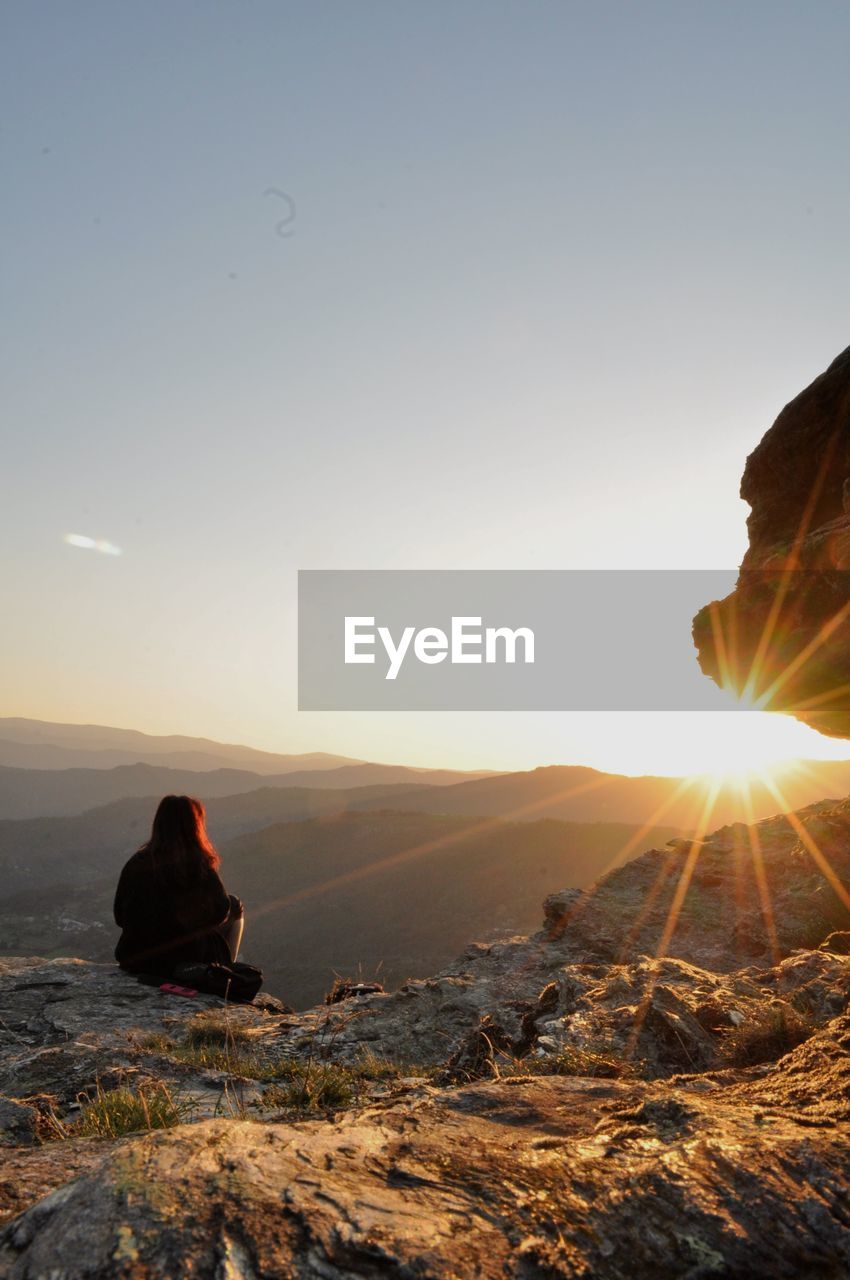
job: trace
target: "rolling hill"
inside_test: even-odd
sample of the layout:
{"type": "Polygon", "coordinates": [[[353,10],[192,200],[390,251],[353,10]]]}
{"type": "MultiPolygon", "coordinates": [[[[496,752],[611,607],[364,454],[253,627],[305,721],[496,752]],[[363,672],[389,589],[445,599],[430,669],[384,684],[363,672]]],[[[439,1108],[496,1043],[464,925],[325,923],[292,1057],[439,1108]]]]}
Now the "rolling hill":
{"type": "Polygon", "coordinates": [[[260,750],[252,747],[178,735],[159,736],[110,726],[65,724],[13,717],[0,717],[0,766],[38,770],[97,769],[104,770],[136,764],[194,772],[234,770],[249,772],[256,777],[298,774],[295,785],[351,786],[421,778],[442,783],[486,776],[490,771],[462,771],[381,764],[324,752],[282,754],[260,750]],[[319,783],[316,774],[337,774],[335,780],[319,783]]]}
{"type": "MultiPolygon", "coordinates": [[[[689,833],[698,830],[712,784],[708,778],[631,777],[604,773],[582,766],[548,766],[525,772],[510,773],[428,788],[424,794],[398,795],[393,798],[393,808],[440,814],[493,816],[524,822],[546,817],[582,822],[600,821],[669,823],[689,833]]],[[[757,780],[750,783],[749,802],[736,781],[727,781],[719,788],[710,814],[709,829],[737,821],[752,821],[820,801],[827,797],[843,798],[850,792],[850,762],[807,761],[805,767],[781,780],[780,785],[786,803],[782,805],[768,786],[757,780]]]]}
{"type": "MultiPolygon", "coordinates": [[[[46,888],[74,877],[85,881],[115,875],[126,858],[148,837],[158,797],[148,796],[123,798],[80,814],[0,821],[0,872],[6,892],[46,888]]],[[[343,790],[267,787],[241,794],[212,798],[206,802],[209,833],[218,847],[236,836],[278,823],[331,815],[375,803],[379,808],[390,806],[397,791],[409,797],[409,788],[390,785],[343,790]]]]}
{"type": "Polygon", "coordinates": [[[257,774],[271,774],[302,769],[318,770],[359,762],[346,757],[320,752],[293,755],[273,753],[238,744],[224,744],[211,740],[180,735],[151,735],[135,730],[96,725],[65,724],[18,717],[0,717],[0,764],[12,767],[35,768],[62,768],[75,767],[108,768],[124,764],[143,762],[169,767],[200,770],[223,768],[249,769],[257,774]]]}
{"type": "Polygon", "coordinates": [[[237,769],[185,770],[138,763],[108,769],[74,768],[53,770],[0,768],[0,818],[19,819],[47,816],[69,816],[122,799],[136,797],[158,798],[167,793],[186,793],[195,795],[207,802],[214,798],[252,792],[265,788],[345,790],[357,787],[380,787],[382,795],[387,786],[394,786],[412,798],[418,790],[429,785],[446,785],[449,780],[465,777],[447,770],[421,771],[399,766],[367,764],[266,776],[237,769]]]}

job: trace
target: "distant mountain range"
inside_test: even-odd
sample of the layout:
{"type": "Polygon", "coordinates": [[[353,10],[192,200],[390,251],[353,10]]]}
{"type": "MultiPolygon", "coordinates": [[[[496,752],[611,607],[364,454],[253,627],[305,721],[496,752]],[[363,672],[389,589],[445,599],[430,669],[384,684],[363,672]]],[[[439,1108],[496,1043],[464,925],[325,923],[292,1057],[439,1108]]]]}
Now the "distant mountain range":
{"type": "Polygon", "coordinates": [[[318,770],[359,763],[351,758],[319,752],[296,755],[270,753],[250,747],[179,735],[158,736],[126,729],[95,725],[65,724],[13,717],[0,717],[0,764],[12,767],[43,769],[78,767],[107,768],[140,762],[181,769],[202,770],[225,768],[248,769],[257,774],[273,774],[305,769],[318,770]]]}
{"type": "Polygon", "coordinates": [[[809,762],[779,782],[784,805],[764,782],[751,781],[748,800],[735,780],[726,781],[718,790],[707,818],[705,805],[714,788],[709,778],[626,777],[579,766],[548,766],[525,772],[509,773],[442,786],[427,787],[409,795],[393,795],[393,808],[440,814],[495,816],[508,820],[529,821],[547,817],[584,822],[669,823],[686,832],[696,832],[707,819],[710,830],[737,821],[753,821],[830,798],[842,798],[850,792],[850,762],[809,762]]]}
{"type": "MultiPolygon", "coordinates": [[[[195,794],[205,801],[274,790],[306,792],[331,791],[339,795],[323,800],[301,796],[275,801],[266,795],[255,801],[277,817],[299,817],[391,804],[393,809],[465,816],[491,816],[520,821],[551,817],[563,820],[667,823],[686,831],[698,830],[712,783],[705,778],[631,777],[605,773],[581,766],[550,766],[522,772],[471,777],[448,770],[416,770],[401,766],[364,763],[319,770],[294,771],[269,777],[238,769],[180,770],[139,763],[107,769],[28,770],[0,767],[0,818],[17,819],[46,816],[70,816],[126,798],[148,798],[151,802],[169,792],[195,794]]],[[[850,762],[809,762],[780,782],[784,805],[764,782],[751,782],[748,802],[735,781],[725,782],[715,797],[709,823],[713,826],[764,818],[790,808],[795,810],[825,798],[842,798],[850,792],[850,762]]]]}
{"type": "Polygon", "coordinates": [[[144,764],[134,764],[108,769],[25,770],[0,767],[0,817],[17,819],[44,816],[69,816],[125,798],[140,797],[158,798],[167,793],[191,794],[205,800],[271,788],[325,790],[349,789],[358,786],[378,786],[382,796],[387,787],[394,787],[402,794],[412,796],[425,786],[445,784],[447,779],[459,776],[444,770],[425,773],[400,766],[356,765],[329,770],[301,771],[280,775],[264,776],[242,770],[226,769],[203,771],[176,770],[144,764]]]}
{"type": "Polygon", "coordinates": [[[250,747],[179,735],[155,736],[132,730],[93,725],[64,724],[20,718],[0,717],[0,766],[42,770],[79,768],[104,770],[141,763],[181,771],[239,770],[262,776],[336,771],[346,766],[354,770],[350,775],[327,785],[348,786],[404,779],[370,775],[359,776],[356,770],[397,770],[400,776],[435,775],[440,782],[485,776],[486,771],[433,770],[375,764],[348,757],[320,752],[293,754],[272,753],[250,747]]]}
{"type": "Polygon", "coordinates": [[[425,769],[360,761],[324,753],[281,755],[200,739],[177,736],[158,737],[129,730],[97,726],[60,724],[16,718],[0,718],[0,819],[71,815],[129,797],[156,797],[170,792],[194,794],[205,800],[271,787],[344,788],[397,785],[412,792],[422,785],[444,785],[491,775],[445,769],[425,769]]]}

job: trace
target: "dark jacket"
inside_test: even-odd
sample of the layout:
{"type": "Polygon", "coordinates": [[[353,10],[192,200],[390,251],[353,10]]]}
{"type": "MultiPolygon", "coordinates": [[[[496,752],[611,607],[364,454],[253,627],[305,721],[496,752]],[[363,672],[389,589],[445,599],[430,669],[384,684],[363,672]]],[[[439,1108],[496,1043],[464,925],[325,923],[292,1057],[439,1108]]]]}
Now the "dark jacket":
{"type": "Polygon", "coordinates": [[[186,886],[158,874],[151,855],[143,849],[132,856],[121,871],[114,904],[115,921],[122,931],[114,953],[119,965],[131,971],[171,976],[175,965],[187,962],[230,962],[229,950],[223,937],[214,929],[227,918],[230,908],[230,899],[217,872],[207,865],[199,866],[197,873],[186,886]]]}

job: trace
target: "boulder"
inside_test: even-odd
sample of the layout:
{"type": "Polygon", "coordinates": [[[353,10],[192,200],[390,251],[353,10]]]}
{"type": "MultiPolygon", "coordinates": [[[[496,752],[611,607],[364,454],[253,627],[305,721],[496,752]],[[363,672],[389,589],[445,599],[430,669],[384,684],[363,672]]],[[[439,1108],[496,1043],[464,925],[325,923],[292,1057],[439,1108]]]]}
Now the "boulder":
{"type": "Polygon", "coordinates": [[[762,701],[768,709],[786,711],[828,735],[850,737],[850,347],[784,409],[747,460],[739,492],[752,508],[747,522],[749,544],[733,594],[705,606],[694,620],[693,634],[702,670],[720,684],[762,701]]]}
{"type": "Polygon", "coordinates": [[[6,1097],[0,1097],[0,1145],[17,1145],[31,1143],[36,1140],[38,1125],[38,1111],[33,1107],[6,1097]]]}

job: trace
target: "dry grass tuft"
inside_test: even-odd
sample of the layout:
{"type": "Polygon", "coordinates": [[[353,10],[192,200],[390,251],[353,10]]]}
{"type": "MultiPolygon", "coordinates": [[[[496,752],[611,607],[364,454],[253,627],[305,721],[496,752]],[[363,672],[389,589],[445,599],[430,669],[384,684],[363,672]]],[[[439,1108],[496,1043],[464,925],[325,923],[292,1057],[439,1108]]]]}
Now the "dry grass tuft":
{"type": "Polygon", "coordinates": [[[105,1091],[98,1081],[94,1096],[80,1095],[81,1117],[65,1132],[82,1136],[115,1139],[129,1134],[173,1127],[189,1118],[195,1107],[191,1102],[178,1099],[164,1082],[153,1081],[141,1083],[135,1087],[121,1086],[105,1091]]]}
{"type": "Polygon", "coordinates": [[[721,1050],[723,1057],[730,1066],[746,1067],[775,1061],[808,1039],[817,1030],[817,1022],[809,1015],[805,1015],[787,1005],[768,1009],[744,1021],[740,1025],[723,1032],[721,1050]]]}

